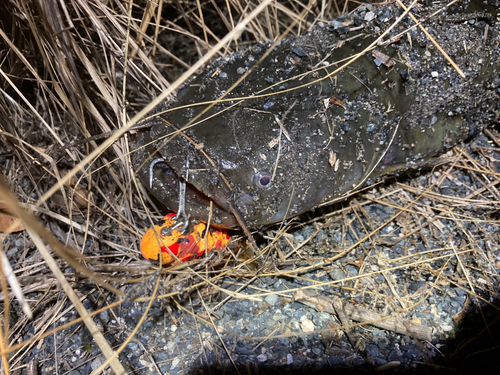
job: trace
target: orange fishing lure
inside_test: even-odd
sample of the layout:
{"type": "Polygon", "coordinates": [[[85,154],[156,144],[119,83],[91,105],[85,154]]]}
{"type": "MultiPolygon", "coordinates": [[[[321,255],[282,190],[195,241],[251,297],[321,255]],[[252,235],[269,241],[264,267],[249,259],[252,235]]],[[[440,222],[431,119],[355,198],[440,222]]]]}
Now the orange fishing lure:
{"type": "Polygon", "coordinates": [[[193,231],[188,234],[182,234],[178,229],[167,230],[176,224],[175,220],[176,214],[172,213],[164,216],[162,225],[155,225],[158,236],[156,236],[153,228],[148,229],[142,239],[140,247],[141,252],[146,259],[157,260],[161,249],[162,261],[164,265],[178,261],[185,262],[189,260],[200,256],[207,251],[220,250],[229,243],[230,237],[226,232],[220,231],[208,231],[205,237],[206,228],[206,224],[202,222],[194,226],[193,231]]]}

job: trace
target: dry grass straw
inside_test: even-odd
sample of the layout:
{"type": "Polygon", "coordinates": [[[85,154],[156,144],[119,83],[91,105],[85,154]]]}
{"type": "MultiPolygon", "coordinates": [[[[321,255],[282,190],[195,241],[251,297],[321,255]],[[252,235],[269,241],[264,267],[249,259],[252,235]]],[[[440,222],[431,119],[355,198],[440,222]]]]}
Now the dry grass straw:
{"type": "MultiPolygon", "coordinates": [[[[215,311],[232,298],[260,300],[274,293],[290,299],[294,291],[268,292],[254,286],[260,277],[292,275],[311,284],[303,289],[343,288],[353,294],[366,293],[376,301],[388,301],[387,316],[411,313],[412,309],[442,285],[450,282],[463,288],[478,301],[485,300],[475,292],[479,282],[483,290],[495,284],[496,266],[493,254],[498,248],[498,234],[484,228],[498,224],[486,214],[480,216],[475,210],[496,211],[500,200],[497,188],[499,180],[492,163],[482,164],[459,148],[448,155],[441,173],[428,175],[428,187],[422,188],[416,179],[363,192],[340,209],[304,223],[267,233],[272,239],[265,248],[244,258],[231,256],[157,270],[139,257],[138,242],[151,221],[161,217],[157,208],[134,179],[129,160],[127,131],[157,103],[169,97],[181,84],[213,58],[226,55],[259,41],[274,42],[286,33],[301,34],[319,20],[328,20],[349,9],[348,2],[261,2],[224,1],[171,3],[138,1],[85,1],[57,2],[37,0],[7,0],[0,5],[0,155],[5,182],[0,186],[0,198],[11,212],[22,219],[28,233],[3,235],[0,250],[10,258],[20,290],[12,294],[3,275],[10,273],[2,266],[3,329],[0,338],[3,372],[26,367],[23,358],[33,346],[56,331],[84,322],[108,360],[99,370],[109,364],[117,375],[125,371],[116,354],[131,340],[141,323],[137,325],[120,348],[111,348],[91,317],[107,309],[112,313],[125,297],[145,302],[176,297],[181,292],[171,286],[186,284],[183,295],[221,293],[224,300],[214,307],[207,307],[207,320],[186,309],[201,322],[214,326],[215,311]],[[451,239],[439,248],[429,241],[424,252],[405,247],[405,257],[391,258],[379,248],[403,241],[423,242],[428,234],[438,238],[444,227],[443,219],[467,240],[455,245],[451,239]],[[329,271],[334,261],[350,257],[360,248],[366,255],[359,259],[359,275],[327,283],[305,278],[302,274],[329,271]],[[436,274],[435,283],[427,290],[412,294],[394,284],[395,272],[401,269],[436,274]],[[441,193],[439,186],[445,181],[457,181],[460,173],[484,185],[463,199],[441,193]],[[317,235],[330,229],[341,232],[338,244],[313,243],[317,235]],[[368,215],[366,208],[374,204],[386,207],[392,216],[383,222],[368,215]],[[383,295],[369,282],[382,273],[393,296],[383,295]],[[310,223],[316,231],[300,243],[290,233],[310,223]],[[101,296],[94,312],[88,312],[81,303],[94,293],[101,296]],[[81,317],[62,326],[55,323],[74,307],[81,317]],[[485,236],[479,241],[463,223],[471,223],[485,236]],[[35,337],[25,341],[21,339],[29,326],[35,327],[35,337]],[[93,281],[91,290],[82,287],[82,275],[93,281]],[[459,259],[457,274],[449,273],[448,265],[459,259]],[[17,321],[9,321],[9,309],[16,309],[17,321]],[[10,304],[17,299],[26,315],[10,304]],[[222,288],[222,280],[233,284],[233,289],[222,288]],[[246,287],[256,289],[251,296],[244,293],[246,287]],[[471,276],[471,259],[478,267],[471,276]],[[391,235],[382,232],[396,225],[391,235]],[[353,245],[346,238],[357,238],[353,245]],[[64,298],[56,299],[62,289],[64,298]],[[27,310],[36,318],[29,320],[27,310]],[[104,138],[91,138],[102,133],[104,138]]],[[[232,333],[249,340],[267,340],[271,337],[246,337],[232,333]]],[[[272,338],[298,334],[278,332],[272,338]]],[[[149,315],[146,307],[141,322],[149,315]]]]}

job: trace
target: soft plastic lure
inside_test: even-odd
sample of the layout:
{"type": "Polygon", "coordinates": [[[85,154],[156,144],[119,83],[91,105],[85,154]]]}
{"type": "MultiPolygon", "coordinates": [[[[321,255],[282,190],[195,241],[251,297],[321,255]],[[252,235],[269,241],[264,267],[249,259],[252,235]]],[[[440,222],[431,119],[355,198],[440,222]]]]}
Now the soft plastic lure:
{"type": "Polygon", "coordinates": [[[162,225],[155,225],[158,236],[156,236],[153,228],[148,229],[142,239],[140,247],[142,253],[145,258],[151,260],[158,260],[158,255],[161,249],[162,261],[164,265],[178,261],[184,262],[200,256],[207,251],[220,250],[229,243],[230,237],[225,231],[206,231],[206,224],[202,222],[195,225],[190,233],[184,234],[177,229],[171,228],[176,225],[176,214],[172,213],[164,216],[162,225]]]}

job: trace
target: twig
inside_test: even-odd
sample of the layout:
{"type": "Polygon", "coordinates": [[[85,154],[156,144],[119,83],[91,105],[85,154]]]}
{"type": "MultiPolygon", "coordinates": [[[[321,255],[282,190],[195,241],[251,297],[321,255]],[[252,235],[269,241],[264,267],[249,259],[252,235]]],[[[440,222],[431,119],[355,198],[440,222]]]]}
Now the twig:
{"type": "MultiPolygon", "coordinates": [[[[432,337],[432,332],[430,328],[425,326],[414,323],[411,321],[394,317],[385,317],[368,309],[348,303],[344,303],[343,310],[345,313],[344,320],[349,319],[368,324],[384,329],[413,337],[417,339],[431,341],[432,337]]],[[[294,295],[294,300],[316,309],[318,311],[324,311],[333,314],[337,314],[337,310],[333,305],[334,301],[330,298],[305,290],[299,290],[294,295]]]]}

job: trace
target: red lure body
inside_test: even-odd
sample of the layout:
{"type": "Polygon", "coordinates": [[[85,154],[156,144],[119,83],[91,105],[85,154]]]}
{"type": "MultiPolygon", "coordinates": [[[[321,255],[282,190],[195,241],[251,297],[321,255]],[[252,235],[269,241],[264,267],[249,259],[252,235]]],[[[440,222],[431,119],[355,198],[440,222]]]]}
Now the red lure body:
{"type": "Polygon", "coordinates": [[[206,224],[202,222],[195,225],[193,231],[188,234],[183,234],[176,229],[171,231],[165,230],[175,225],[175,213],[167,214],[163,219],[164,223],[161,225],[155,225],[156,231],[152,228],[148,229],[142,239],[140,247],[142,255],[147,259],[154,260],[158,260],[158,255],[161,251],[162,257],[162,264],[169,264],[177,261],[184,262],[199,257],[207,251],[220,250],[229,243],[230,237],[225,231],[206,231],[206,224]]]}

